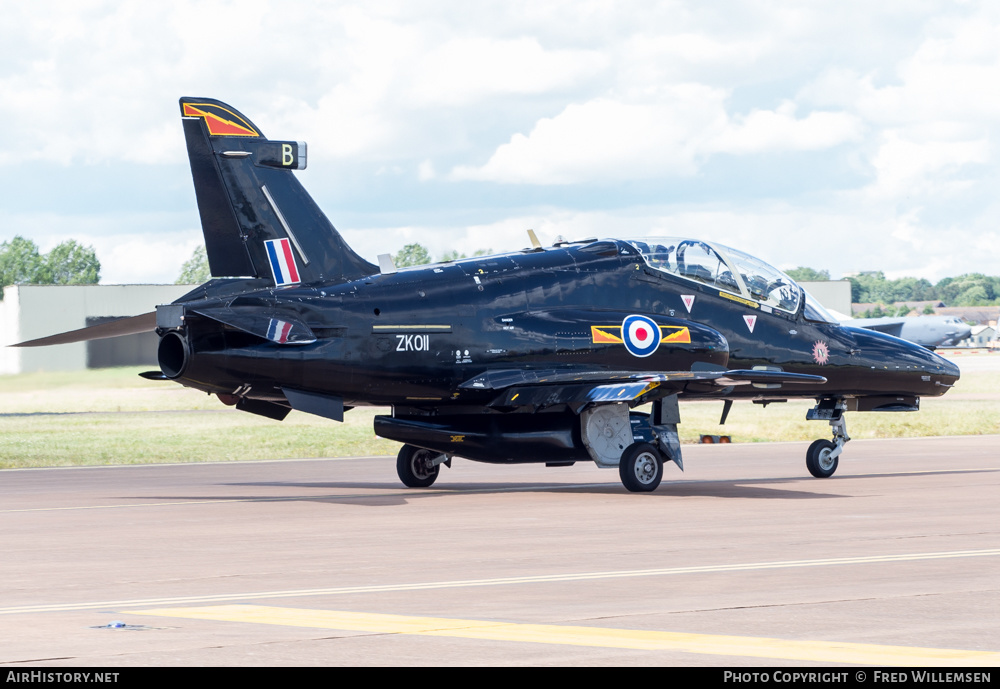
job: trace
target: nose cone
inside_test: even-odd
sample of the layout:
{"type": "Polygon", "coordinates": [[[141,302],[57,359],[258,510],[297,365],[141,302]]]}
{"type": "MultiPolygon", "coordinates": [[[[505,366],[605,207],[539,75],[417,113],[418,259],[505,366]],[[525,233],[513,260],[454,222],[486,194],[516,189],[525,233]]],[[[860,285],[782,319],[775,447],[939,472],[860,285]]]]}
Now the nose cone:
{"type": "Polygon", "coordinates": [[[922,396],[939,396],[948,391],[960,377],[960,370],[955,364],[925,347],[888,335],[868,330],[850,328],[859,349],[859,362],[871,370],[872,384],[880,378],[884,380],[883,389],[888,392],[890,387],[894,393],[922,396]]]}
{"type": "MultiPolygon", "coordinates": [[[[959,367],[951,361],[929,350],[925,350],[921,354],[925,358],[924,369],[926,375],[930,376],[930,381],[934,384],[936,392],[924,393],[930,395],[943,394],[959,380],[961,374],[959,367]]],[[[918,350],[923,348],[918,346],[918,350]]]]}
{"type": "Polygon", "coordinates": [[[920,381],[915,383],[920,390],[918,394],[925,396],[939,396],[945,394],[957,381],[960,377],[960,369],[955,363],[922,346],[907,342],[906,344],[910,351],[905,359],[914,364],[914,368],[919,369],[920,373],[920,381]]]}

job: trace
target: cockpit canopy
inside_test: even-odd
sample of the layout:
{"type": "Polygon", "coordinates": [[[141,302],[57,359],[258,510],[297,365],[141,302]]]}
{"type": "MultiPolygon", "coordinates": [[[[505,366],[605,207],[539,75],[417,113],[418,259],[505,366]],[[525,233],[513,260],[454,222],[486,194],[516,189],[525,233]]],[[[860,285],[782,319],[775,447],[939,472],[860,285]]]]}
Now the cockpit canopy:
{"type": "Polygon", "coordinates": [[[759,259],[738,250],[701,240],[669,237],[651,237],[640,240],[626,240],[639,251],[645,261],[651,268],[753,300],[765,306],[791,313],[797,312],[805,292],[787,275],[759,259]]]}

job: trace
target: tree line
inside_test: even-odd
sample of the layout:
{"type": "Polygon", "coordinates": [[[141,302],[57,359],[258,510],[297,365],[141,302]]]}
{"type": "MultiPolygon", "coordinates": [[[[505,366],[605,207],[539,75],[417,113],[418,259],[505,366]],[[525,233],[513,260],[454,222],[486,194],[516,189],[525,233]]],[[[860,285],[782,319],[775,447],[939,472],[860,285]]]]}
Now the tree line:
{"type": "MultiPolygon", "coordinates": [[[[175,284],[202,284],[211,278],[205,245],[201,245],[195,249],[190,259],[183,264],[180,274],[175,284]]],[[[399,268],[429,264],[433,262],[430,252],[418,242],[406,245],[393,256],[394,265],[399,268]]],[[[439,258],[438,262],[452,261],[468,257],[454,249],[445,253],[439,258]]],[[[493,249],[478,249],[472,256],[482,256],[491,254],[493,249]]]]}
{"type": "MultiPolygon", "coordinates": [[[[887,306],[898,302],[919,301],[940,301],[950,306],[971,306],[1000,305],[1000,277],[991,277],[976,272],[943,279],[934,284],[925,279],[908,277],[890,280],[880,271],[848,278],[851,284],[852,302],[881,304],[876,315],[903,315],[910,310],[904,306],[896,308],[887,306]]],[[[210,274],[204,246],[199,246],[183,267],[177,284],[198,284],[209,280],[210,274]]],[[[406,245],[393,256],[394,264],[399,268],[429,264],[433,262],[430,251],[418,242],[406,245]]],[[[829,271],[803,267],[799,267],[785,272],[796,281],[823,281],[831,279],[829,271]]],[[[438,262],[453,261],[468,257],[463,253],[452,250],[440,255],[438,262]]],[[[490,255],[493,249],[479,249],[472,256],[490,255]]]]}
{"type": "MultiPolygon", "coordinates": [[[[1000,277],[976,273],[944,278],[936,283],[920,278],[905,277],[893,280],[887,279],[882,271],[850,277],[852,302],[882,304],[881,312],[887,315],[901,315],[884,306],[900,302],[940,301],[949,306],[985,306],[1000,305],[1000,277]]],[[[21,236],[0,243],[0,286],[16,284],[41,284],[64,285],[97,284],[100,278],[101,265],[93,248],[72,240],[64,241],[43,255],[34,242],[21,236]]],[[[200,284],[211,278],[205,249],[203,245],[196,248],[191,257],[183,266],[177,284],[200,284]]],[[[428,264],[433,261],[429,250],[418,242],[406,245],[394,255],[394,264],[400,268],[428,264]]],[[[785,272],[797,281],[821,281],[830,279],[830,271],[799,267],[785,272]]],[[[458,260],[468,256],[452,249],[439,257],[438,262],[458,260]]],[[[473,256],[490,255],[491,248],[474,251],[473,256]]]]}
{"type": "Polygon", "coordinates": [[[13,239],[0,243],[0,287],[17,284],[70,285],[95,284],[99,281],[101,265],[92,246],[83,245],[73,240],[64,241],[45,254],[41,254],[37,246],[33,241],[16,235],[13,239]]]}
{"type": "MultiPolygon", "coordinates": [[[[393,263],[398,268],[429,264],[434,262],[429,251],[419,243],[412,243],[405,246],[393,256],[393,263]]],[[[445,262],[468,258],[466,254],[451,250],[442,255],[437,262],[445,262]]],[[[492,249],[479,249],[472,253],[472,257],[489,255],[493,253],[492,249]]]]}
{"type": "MultiPolygon", "coordinates": [[[[905,277],[892,280],[886,278],[882,271],[847,278],[851,284],[852,303],[872,303],[887,305],[899,302],[928,301],[939,301],[949,306],[985,306],[1000,305],[1000,277],[976,273],[969,273],[954,277],[948,277],[934,283],[922,278],[905,277]]],[[[801,267],[785,272],[794,279],[810,281],[830,279],[829,271],[801,267]]]]}

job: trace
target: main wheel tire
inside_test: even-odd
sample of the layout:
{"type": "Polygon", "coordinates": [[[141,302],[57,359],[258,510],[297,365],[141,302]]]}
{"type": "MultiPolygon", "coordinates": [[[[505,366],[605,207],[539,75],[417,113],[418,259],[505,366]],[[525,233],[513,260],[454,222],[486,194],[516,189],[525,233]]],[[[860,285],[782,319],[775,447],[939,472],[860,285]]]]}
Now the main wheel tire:
{"type": "Polygon", "coordinates": [[[831,458],[830,455],[836,447],[835,443],[829,440],[823,439],[818,439],[811,444],[807,452],[806,463],[808,469],[812,476],[819,478],[828,478],[834,474],[839,464],[839,457],[835,457],[831,458]]]}
{"type": "Polygon", "coordinates": [[[402,447],[398,453],[396,466],[398,476],[405,486],[413,488],[429,487],[434,483],[440,473],[440,464],[433,464],[433,460],[441,454],[427,449],[412,446],[407,444],[402,447]]]}
{"type": "Polygon", "coordinates": [[[634,443],[625,449],[620,459],[619,470],[621,480],[626,489],[632,492],[650,492],[656,489],[661,482],[663,471],[663,459],[656,447],[648,443],[634,443]]]}

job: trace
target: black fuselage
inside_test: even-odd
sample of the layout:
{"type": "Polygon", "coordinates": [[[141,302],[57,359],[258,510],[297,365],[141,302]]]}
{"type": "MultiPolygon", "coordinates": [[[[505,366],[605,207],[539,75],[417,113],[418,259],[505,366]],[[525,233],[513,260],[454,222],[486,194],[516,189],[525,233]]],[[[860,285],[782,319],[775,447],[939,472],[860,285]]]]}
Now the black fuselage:
{"type": "Polygon", "coordinates": [[[257,289],[256,281],[214,281],[178,301],[187,306],[183,353],[163,370],[172,379],[209,392],[283,401],[282,386],[336,395],[348,405],[398,405],[425,407],[486,404],[495,393],[458,387],[485,370],[516,368],[628,371],[685,371],[702,366],[736,369],[763,367],[824,376],[828,383],[771,390],[745,385],[719,390],[692,383],[683,394],[764,398],[811,397],[930,396],[943,394],[958,377],[958,368],[926,349],[880,333],[807,320],[801,306],[795,314],[764,308],[736,295],[649,268],[634,249],[624,242],[602,242],[467,260],[376,275],[345,283],[257,289]],[[278,344],[193,313],[191,309],[219,304],[294,315],[317,336],[312,344],[278,344]],[[664,341],[650,356],[633,356],[621,341],[622,319],[631,314],[647,315],[663,328],[664,341]],[[682,296],[694,297],[689,313],[682,296]]]}

